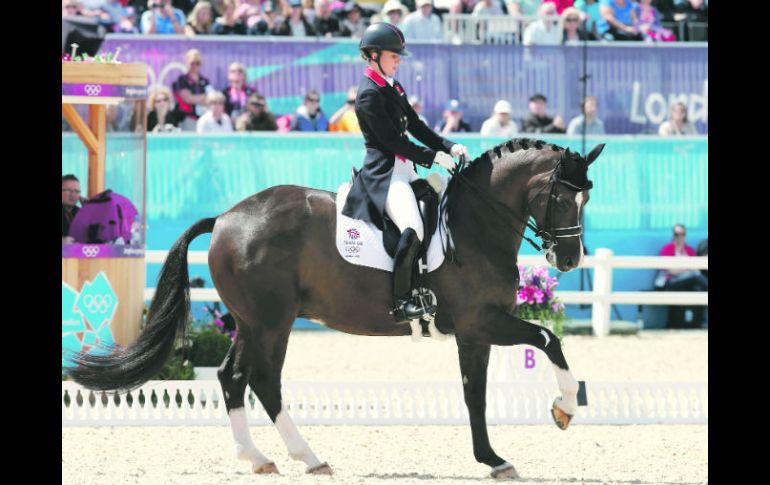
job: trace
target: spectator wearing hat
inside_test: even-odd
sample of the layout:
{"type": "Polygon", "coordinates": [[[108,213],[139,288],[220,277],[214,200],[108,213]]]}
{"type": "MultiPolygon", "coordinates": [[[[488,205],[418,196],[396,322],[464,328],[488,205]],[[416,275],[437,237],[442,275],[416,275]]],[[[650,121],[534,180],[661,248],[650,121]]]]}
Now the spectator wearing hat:
{"type": "Polygon", "coordinates": [[[382,9],[382,21],[396,26],[402,29],[404,18],[409,14],[409,10],[398,0],[388,0],[384,5],[382,9]]]}
{"type": "Polygon", "coordinates": [[[528,133],[565,133],[565,128],[563,120],[558,114],[553,118],[546,115],[546,106],[547,100],[545,96],[539,93],[530,97],[528,106],[531,114],[524,120],[523,132],[528,133]]]}
{"type": "Polygon", "coordinates": [[[233,126],[230,118],[225,111],[225,95],[218,91],[210,91],[206,96],[208,107],[208,111],[201,116],[197,121],[196,130],[197,133],[224,133],[233,131],[233,126]]]}
{"type": "Polygon", "coordinates": [[[495,105],[493,115],[483,123],[480,131],[481,135],[512,138],[518,134],[518,127],[511,117],[512,108],[509,102],[505,100],[499,100],[495,105]]]}
{"type": "Polygon", "coordinates": [[[403,22],[403,32],[404,36],[407,41],[441,41],[443,36],[441,20],[433,11],[432,0],[416,0],[417,10],[407,15],[403,22]]]}
{"type": "Polygon", "coordinates": [[[312,25],[308,22],[303,13],[301,0],[288,0],[290,8],[289,14],[277,27],[275,31],[275,35],[283,36],[306,37],[316,36],[316,32],[312,25]]]}
{"type": "Polygon", "coordinates": [[[418,96],[414,95],[408,98],[408,102],[417,115],[420,120],[427,126],[430,126],[427,120],[422,114],[422,103],[418,96]]]}
{"type": "Polygon", "coordinates": [[[563,37],[563,30],[559,27],[560,22],[556,12],[556,6],[552,3],[543,3],[538,10],[538,20],[528,25],[524,31],[522,44],[527,45],[561,45],[563,37]]]}
{"type": "Polygon", "coordinates": [[[580,135],[583,133],[584,119],[585,121],[585,131],[587,135],[592,135],[605,134],[604,122],[596,116],[598,111],[598,101],[596,97],[592,96],[586,96],[581,105],[582,110],[585,114],[578,115],[569,122],[567,130],[567,135],[580,135]]]}
{"type": "Polygon", "coordinates": [[[303,104],[299,106],[292,121],[291,131],[322,132],[328,131],[328,120],[320,107],[320,95],[317,90],[312,89],[306,93],[303,104]]]}
{"type": "Polygon", "coordinates": [[[360,39],[368,26],[367,20],[363,18],[361,6],[354,2],[348,2],[342,10],[344,16],[340,26],[342,36],[360,39]]]}
{"type": "Polygon", "coordinates": [[[278,131],[278,126],[275,116],[269,110],[265,97],[257,93],[252,93],[248,99],[246,112],[236,119],[235,125],[236,131],[278,131]]]}
{"type": "Polygon", "coordinates": [[[455,99],[451,99],[446,106],[441,124],[436,126],[434,130],[442,134],[447,134],[453,132],[471,132],[472,130],[470,125],[462,119],[462,112],[460,102],[455,99]]]}

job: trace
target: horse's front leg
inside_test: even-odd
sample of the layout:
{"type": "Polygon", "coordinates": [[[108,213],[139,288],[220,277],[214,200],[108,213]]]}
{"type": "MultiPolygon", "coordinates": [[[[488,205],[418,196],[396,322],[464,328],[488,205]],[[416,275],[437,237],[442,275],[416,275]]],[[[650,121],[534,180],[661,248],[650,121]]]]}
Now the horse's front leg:
{"type": "Polygon", "coordinates": [[[464,344],[458,341],[459,360],[462,376],[465,402],[469,411],[474,454],[477,461],[493,467],[492,476],[496,478],[519,478],[515,468],[496,454],[490,445],[485,420],[487,372],[490,352],[490,345],[464,344]]]}
{"type": "Polygon", "coordinates": [[[577,394],[580,386],[570,370],[562,351],[561,342],[552,331],[543,327],[518,318],[498,308],[491,309],[480,323],[479,330],[478,343],[489,345],[519,345],[524,344],[533,346],[543,351],[548,357],[552,363],[558,385],[562,396],[555,399],[551,412],[556,425],[562,430],[566,430],[577,409],[577,394]]]}

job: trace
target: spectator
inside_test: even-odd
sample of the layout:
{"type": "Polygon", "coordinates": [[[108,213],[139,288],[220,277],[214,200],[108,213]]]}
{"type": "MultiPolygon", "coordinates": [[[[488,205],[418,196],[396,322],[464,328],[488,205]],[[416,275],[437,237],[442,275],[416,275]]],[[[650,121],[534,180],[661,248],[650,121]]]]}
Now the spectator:
{"type": "Polygon", "coordinates": [[[218,91],[211,90],[206,96],[207,102],[209,109],[197,120],[196,133],[224,133],[233,131],[233,126],[230,118],[225,111],[225,95],[218,91]]]}
{"type": "Polygon", "coordinates": [[[62,17],[75,16],[82,16],[83,14],[81,5],[78,0],[62,0],[62,17]]]}
{"type": "Polygon", "coordinates": [[[503,11],[499,2],[499,0],[480,0],[475,6],[472,11],[472,15],[476,16],[485,15],[503,15],[503,11]]]}
{"type": "Polygon", "coordinates": [[[99,7],[101,14],[99,22],[107,26],[113,33],[138,33],[139,30],[136,24],[136,15],[133,7],[125,7],[117,0],[106,0],[99,7]]]}
{"type": "Polygon", "coordinates": [[[556,8],[556,14],[561,16],[564,11],[568,8],[573,7],[575,2],[574,0],[544,0],[544,3],[548,2],[554,4],[556,8]]]}
{"type": "Polygon", "coordinates": [[[185,17],[182,11],[172,7],[171,0],[148,0],[148,10],[143,13],[141,17],[141,31],[145,34],[180,34],[184,33],[185,17]]]}
{"type": "Polygon", "coordinates": [[[302,11],[307,21],[312,25],[315,20],[316,13],[314,4],[315,0],[301,0],[302,6],[302,11]]]}
{"type": "Polygon", "coordinates": [[[596,26],[599,34],[602,39],[610,41],[642,41],[643,37],[638,28],[638,21],[634,6],[629,0],[600,0],[600,7],[601,19],[596,26]]]}
{"type": "Polygon", "coordinates": [[[418,116],[418,117],[426,126],[430,126],[427,120],[422,114],[422,104],[419,98],[415,95],[414,95],[410,97],[409,96],[408,101],[410,105],[418,116]]]}
{"type": "Polygon", "coordinates": [[[512,107],[508,101],[504,100],[499,100],[494,107],[494,111],[491,117],[484,121],[480,131],[481,135],[488,136],[503,137],[512,138],[518,134],[518,128],[515,122],[511,118],[512,107]]]}
{"type": "MultiPolygon", "coordinates": [[[[693,269],[672,269],[660,271],[655,284],[656,288],[666,291],[708,291],[708,281],[701,272],[693,269]]],[[[692,257],[696,256],[695,250],[685,242],[686,230],[684,224],[676,224],[673,229],[673,241],[665,245],[660,252],[659,256],[669,256],[692,257]]],[[[683,308],[669,307],[669,316],[667,326],[671,328],[679,326],[689,319],[680,317],[683,308]]],[[[690,324],[699,328],[702,323],[702,307],[698,306],[691,310],[694,315],[690,324]]]]}
{"type": "Polygon", "coordinates": [[[340,28],[343,36],[350,37],[357,39],[361,39],[363,33],[368,26],[368,22],[363,18],[361,6],[352,1],[347,3],[343,9],[344,20],[343,18],[340,28]]]}
{"type": "Polygon", "coordinates": [[[403,30],[402,27],[402,21],[409,13],[408,9],[398,0],[388,0],[384,5],[382,11],[383,14],[382,21],[389,23],[403,30]]]}
{"type": "Polygon", "coordinates": [[[451,99],[447,104],[442,117],[442,122],[434,128],[434,131],[438,132],[443,135],[453,132],[471,132],[472,130],[470,125],[462,119],[462,112],[460,102],[455,99],[451,99]]]}
{"type": "Polygon", "coordinates": [[[552,3],[543,3],[538,10],[538,20],[528,25],[524,31],[522,44],[527,45],[559,45],[562,43],[563,33],[561,28],[559,28],[559,20],[556,14],[556,6],[552,3]]]}
{"type": "Polygon", "coordinates": [[[361,133],[361,131],[355,111],[355,102],[358,89],[357,86],[351,86],[347,92],[347,99],[345,104],[333,114],[329,120],[330,131],[335,131],[361,133]]]}
{"type": "Polygon", "coordinates": [[[272,35],[277,27],[284,19],[277,11],[273,2],[269,0],[262,4],[260,19],[248,29],[248,35],[272,35]]]}
{"type": "Polygon", "coordinates": [[[256,93],[252,93],[249,97],[247,107],[247,111],[240,116],[236,121],[236,131],[274,131],[278,130],[277,122],[273,114],[269,110],[264,96],[260,95],[256,93]]]}
{"type": "Polygon", "coordinates": [[[694,125],[687,119],[687,110],[686,105],[682,102],[676,102],[671,105],[671,110],[668,121],[663,122],[659,128],[659,135],[664,136],[689,135],[697,135],[697,131],[694,125]]]}
{"type": "Polygon", "coordinates": [[[407,15],[403,22],[403,33],[406,41],[440,41],[443,37],[443,33],[441,21],[437,15],[433,11],[432,0],[416,0],[417,10],[407,15]]]}
{"type": "Polygon", "coordinates": [[[639,23],[639,29],[644,36],[644,41],[660,41],[669,42],[676,41],[676,37],[671,30],[662,27],[662,15],[653,4],[652,0],[640,0],[639,4],[634,4],[637,10],[636,13],[639,23]]]}
{"type": "Polygon", "coordinates": [[[246,85],[246,71],[244,66],[239,62],[232,62],[228,69],[228,77],[229,85],[221,91],[225,96],[225,111],[231,119],[236,119],[245,111],[248,97],[256,90],[246,85]]]}
{"type": "Polygon", "coordinates": [[[301,0],[288,0],[290,7],[290,14],[276,27],[275,35],[301,37],[316,36],[315,31],[311,24],[307,21],[303,13],[302,8],[301,0]]]}
{"type": "Polygon", "coordinates": [[[514,17],[535,17],[537,14],[539,9],[543,3],[543,0],[507,0],[507,8],[510,15],[514,17]]]}
{"type": "Polygon", "coordinates": [[[455,0],[451,5],[449,9],[449,13],[464,14],[472,14],[474,11],[474,9],[477,5],[477,0],[455,0]]]}
{"type": "Polygon", "coordinates": [[[561,16],[563,28],[563,44],[575,44],[590,39],[587,32],[582,25],[581,12],[573,7],[569,7],[562,12],[561,16]]]}
{"type": "Polygon", "coordinates": [[[585,26],[590,35],[589,40],[598,40],[599,38],[597,27],[598,22],[601,20],[600,6],[598,0],[576,0],[574,6],[582,12],[585,17],[583,20],[585,22],[585,26]]]}
{"type": "Polygon", "coordinates": [[[324,132],[328,131],[328,121],[325,115],[320,108],[320,94],[315,90],[310,90],[305,95],[303,104],[299,106],[292,121],[291,131],[324,132]]]}
{"type": "Polygon", "coordinates": [[[247,31],[247,32],[251,29],[260,21],[262,17],[261,15],[260,0],[239,0],[234,14],[237,21],[243,24],[247,31]]]}
{"type": "Polygon", "coordinates": [[[202,59],[201,53],[196,49],[190,49],[186,54],[186,58],[188,69],[187,73],[179,76],[172,86],[177,106],[177,111],[184,117],[179,127],[184,131],[195,131],[198,117],[205,112],[206,100],[205,93],[212,89],[208,80],[200,74],[202,59]]]}
{"type": "Polygon", "coordinates": [[[685,23],[685,38],[679,40],[686,41],[708,41],[708,0],[673,0],[674,20],[685,23]]]}
{"type": "Polygon", "coordinates": [[[565,127],[561,116],[557,115],[553,118],[547,116],[546,111],[547,98],[543,95],[538,93],[529,98],[529,106],[530,115],[524,120],[523,132],[528,133],[565,133],[565,127]]]}
{"type": "Polygon", "coordinates": [[[213,17],[211,4],[206,1],[198,1],[186,20],[187,24],[185,27],[185,34],[189,36],[200,35],[210,35],[212,32],[213,17]]]}
{"type": "Polygon", "coordinates": [[[330,7],[330,0],[315,0],[315,17],[312,22],[316,35],[326,37],[337,37],[341,36],[339,21],[332,15],[332,11],[330,7]]]}
{"type": "Polygon", "coordinates": [[[584,121],[585,119],[586,135],[592,135],[605,134],[604,122],[596,116],[598,111],[598,99],[594,96],[586,96],[581,105],[582,110],[585,114],[578,115],[569,122],[567,130],[567,135],[582,135],[583,131],[584,121]]]}
{"type": "Polygon", "coordinates": [[[72,174],[62,175],[62,243],[75,243],[74,238],[69,236],[69,230],[71,222],[79,210],[78,203],[84,200],[81,196],[80,183],[77,177],[72,174]]]}
{"type": "Polygon", "coordinates": [[[236,6],[235,4],[235,0],[224,0],[223,5],[224,11],[222,15],[216,19],[212,27],[212,33],[216,35],[246,35],[246,28],[244,24],[236,18],[235,13],[236,6]]]}
{"type": "Polygon", "coordinates": [[[147,131],[156,133],[158,132],[179,131],[179,126],[182,120],[182,116],[178,111],[174,110],[172,95],[171,91],[166,86],[158,86],[151,90],[148,100],[147,131]]]}
{"type": "Polygon", "coordinates": [[[133,112],[134,112],[132,103],[120,103],[118,104],[108,105],[105,111],[106,125],[105,127],[107,132],[125,132],[132,131],[132,127],[135,126],[133,118],[134,118],[133,112]]]}

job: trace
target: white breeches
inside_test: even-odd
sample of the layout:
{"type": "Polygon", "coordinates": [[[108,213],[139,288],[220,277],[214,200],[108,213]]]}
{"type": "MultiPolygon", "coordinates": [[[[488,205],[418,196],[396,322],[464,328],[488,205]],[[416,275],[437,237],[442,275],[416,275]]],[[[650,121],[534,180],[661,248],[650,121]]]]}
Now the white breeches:
{"type": "Polygon", "coordinates": [[[412,162],[408,160],[403,160],[396,158],[391,178],[385,206],[386,212],[402,233],[408,228],[412,228],[416,233],[419,240],[423,240],[424,232],[422,220],[420,216],[418,207],[410,182],[419,178],[414,169],[412,162]]]}

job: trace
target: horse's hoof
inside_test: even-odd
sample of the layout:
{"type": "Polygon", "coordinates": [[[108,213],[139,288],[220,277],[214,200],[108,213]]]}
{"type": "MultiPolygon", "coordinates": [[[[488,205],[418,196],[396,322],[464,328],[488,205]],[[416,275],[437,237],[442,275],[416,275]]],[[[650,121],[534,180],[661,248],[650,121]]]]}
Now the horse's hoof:
{"type": "Polygon", "coordinates": [[[308,474],[321,475],[332,475],[333,473],[331,467],[325,462],[309,469],[305,472],[308,474]]]}
{"type": "Polygon", "coordinates": [[[505,465],[495,469],[491,472],[491,476],[496,479],[500,480],[509,479],[516,479],[521,478],[512,464],[506,463],[505,465]]]}
{"type": "Polygon", "coordinates": [[[566,430],[570,423],[574,415],[567,414],[556,405],[556,399],[552,406],[551,415],[556,425],[562,430],[566,430]]]}
{"type": "Polygon", "coordinates": [[[253,470],[254,474],[280,474],[274,462],[269,462],[259,466],[254,465],[253,470]]]}

